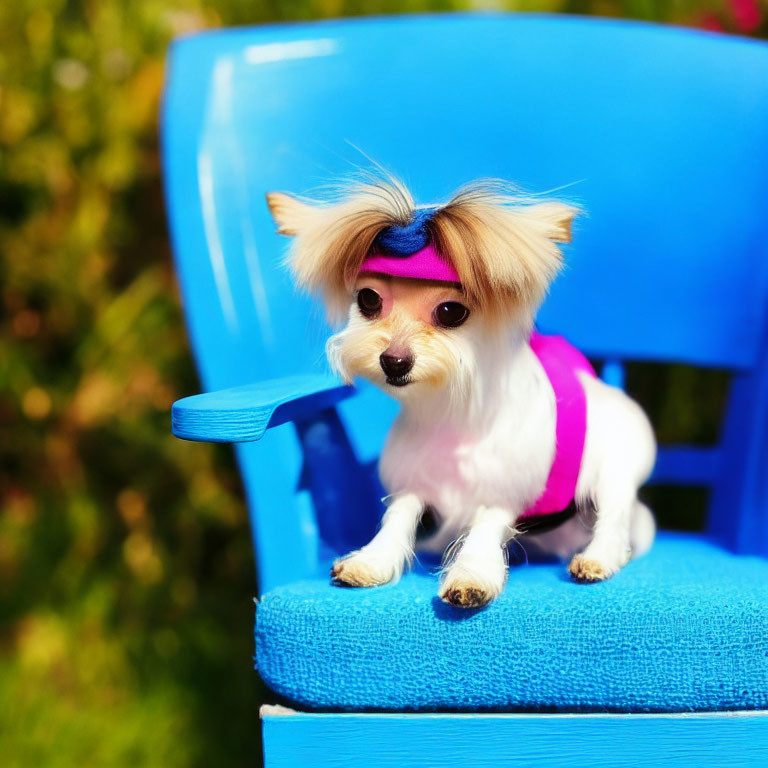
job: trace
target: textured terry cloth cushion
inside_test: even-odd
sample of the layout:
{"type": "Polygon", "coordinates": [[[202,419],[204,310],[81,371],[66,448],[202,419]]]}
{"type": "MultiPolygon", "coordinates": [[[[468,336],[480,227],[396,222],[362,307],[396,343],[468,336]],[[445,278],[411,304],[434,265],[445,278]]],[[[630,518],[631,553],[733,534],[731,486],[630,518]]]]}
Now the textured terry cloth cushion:
{"type": "Polygon", "coordinates": [[[281,587],[265,595],[257,609],[256,634],[257,667],[272,690],[306,707],[326,709],[596,711],[640,712],[767,708],[768,704],[768,559],[735,556],[695,535],[661,534],[651,552],[605,583],[589,585],[571,583],[562,564],[531,565],[512,568],[507,586],[500,598],[485,610],[466,611],[445,605],[436,596],[437,578],[427,572],[407,574],[399,584],[360,590],[331,586],[325,577],[281,587]]]}

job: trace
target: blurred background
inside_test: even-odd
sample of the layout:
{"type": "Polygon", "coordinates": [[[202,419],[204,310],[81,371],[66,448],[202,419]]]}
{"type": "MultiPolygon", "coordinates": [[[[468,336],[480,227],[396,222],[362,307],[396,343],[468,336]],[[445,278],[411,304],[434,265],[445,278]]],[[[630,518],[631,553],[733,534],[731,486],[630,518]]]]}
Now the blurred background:
{"type": "MultiPolygon", "coordinates": [[[[253,598],[257,591],[247,518],[231,451],[227,447],[184,443],[170,435],[169,408],[174,399],[199,390],[185,335],[164,218],[156,125],[167,44],[173,37],[212,27],[353,15],[479,9],[545,11],[625,17],[696,26],[725,33],[764,36],[768,33],[768,7],[763,0],[546,0],[482,2],[430,0],[8,0],[0,4],[0,726],[1,766],[234,766],[259,764],[258,708],[264,691],[251,667],[253,598]]],[[[706,442],[715,436],[725,385],[724,377],[676,366],[629,369],[629,388],[652,413],[662,439],[706,442]]],[[[705,499],[694,490],[667,495],[661,488],[648,492],[668,527],[695,528],[701,525],[705,499]]]]}

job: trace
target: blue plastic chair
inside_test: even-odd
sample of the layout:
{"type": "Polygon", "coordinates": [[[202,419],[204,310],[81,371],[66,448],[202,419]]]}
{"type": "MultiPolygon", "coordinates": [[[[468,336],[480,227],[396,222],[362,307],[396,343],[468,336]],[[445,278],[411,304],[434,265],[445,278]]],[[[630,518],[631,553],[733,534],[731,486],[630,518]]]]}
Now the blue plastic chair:
{"type": "Polygon", "coordinates": [[[262,714],[266,766],[474,766],[582,765],[761,766],[768,764],[768,594],[768,173],[768,47],[754,41],[633,23],[546,16],[455,15],[346,21],[212,32],[177,42],[173,47],[163,113],[164,167],[172,235],[189,331],[205,393],[174,405],[173,432],[187,439],[235,442],[248,499],[262,595],[257,611],[256,664],[271,690],[304,711],[267,708],[262,714]],[[565,191],[588,209],[566,256],[569,265],[540,312],[540,329],[564,334],[593,358],[604,361],[604,376],[620,384],[623,360],[675,361],[729,370],[732,382],[720,442],[712,447],[663,446],[654,478],[665,483],[706,486],[711,491],[707,535],[661,534],[653,550],[607,583],[586,587],[568,582],[561,564],[513,568],[504,595],[485,611],[463,613],[436,601],[436,577],[420,568],[396,585],[361,591],[330,586],[328,561],[370,538],[382,511],[375,462],[396,406],[372,387],[344,388],[326,372],[322,347],[328,332],[319,305],[296,294],[280,261],[287,242],[276,235],[263,196],[269,190],[303,192],[370,163],[366,155],[402,177],[422,202],[442,198],[463,181],[484,176],[509,178],[536,192],[579,182],[565,191]]]}

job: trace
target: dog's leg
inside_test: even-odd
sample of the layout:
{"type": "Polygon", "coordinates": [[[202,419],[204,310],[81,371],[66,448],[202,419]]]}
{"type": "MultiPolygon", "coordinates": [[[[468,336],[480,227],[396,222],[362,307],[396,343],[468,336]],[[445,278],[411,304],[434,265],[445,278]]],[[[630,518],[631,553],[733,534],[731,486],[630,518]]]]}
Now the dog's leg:
{"type": "Polygon", "coordinates": [[[335,561],[331,571],[332,579],[350,586],[363,587],[379,585],[398,580],[406,566],[412,559],[417,526],[424,509],[424,503],[414,494],[406,494],[397,497],[389,506],[382,519],[381,527],[370,543],[346,556],[335,561]]]}
{"type": "Polygon", "coordinates": [[[631,518],[630,529],[630,543],[632,551],[632,557],[636,558],[641,556],[649,550],[655,538],[656,530],[656,525],[655,520],[651,511],[645,504],[637,500],[634,505],[631,518]]]}
{"type": "Polygon", "coordinates": [[[649,475],[653,466],[656,452],[655,440],[650,423],[641,408],[620,390],[608,386],[596,378],[582,377],[588,405],[587,409],[588,425],[582,464],[576,491],[578,499],[593,501],[595,520],[590,543],[572,559],[569,568],[571,574],[577,581],[588,582],[601,581],[610,577],[620,570],[632,556],[638,556],[649,549],[654,537],[655,527],[651,512],[637,500],[637,490],[649,475]]]}
{"type": "Polygon", "coordinates": [[[479,507],[469,531],[461,544],[457,555],[445,570],[438,594],[446,602],[457,607],[474,608],[484,606],[500,594],[506,581],[507,563],[503,545],[514,533],[513,525],[515,516],[508,510],[497,507],[479,507]]]}
{"type": "MultiPolygon", "coordinates": [[[[636,490],[633,486],[617,482],[615,478],[612,482],[602,484],[594,498],[595,512],[595,520],[592,539],[583,552],[574,556],[570,563],[569,570],[573,578],[582,582],[596,582],[609,578],[619,571],[629,560],[632,554],[632,519],[637,503],[636,490]]],[[[644,547],[650,546],[650,541],[644,547]]]]}

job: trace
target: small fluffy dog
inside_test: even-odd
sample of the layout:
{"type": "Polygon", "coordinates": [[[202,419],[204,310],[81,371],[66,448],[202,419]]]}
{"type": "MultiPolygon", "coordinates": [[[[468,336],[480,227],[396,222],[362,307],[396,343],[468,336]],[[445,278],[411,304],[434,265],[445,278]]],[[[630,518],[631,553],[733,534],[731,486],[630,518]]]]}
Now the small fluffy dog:
{"type": "Polygon", "coordinates": [[[268,204],[281,234],[295,236],[287,260],[299,286],[322,295],[331,318],[347,323],[326,345],[330,364],[346,382],[364,376],[402,404],[380,460],[380,477],[390,497],[379,531],[369,544],[335,562],[331,575],[340,583],[361,587],[396,581],[413,556],[420,521],[426,511],[437,527],[418,547],[446,554],[438,593],[445,602],[462,607],[482,607],[501,593],[507,577],[506,545],[515,537],[525,537],[525,547],[570,560],[569,571],[578,582],[604,581],[651,546],[656,531],[652,514],[636,495],[654,465],[656,448],[652,429],[642,409],[620,390],[600,382],[583,356],[560,337],[545,337],[533,330],[534,315],[562,261],[558,243],[569,242],[575,207],[559,202],[536,202],[519,197],[502,182],[477,182],[461,189],[445,204],[418,207],[402,183],[390,178],[352,187],[330,202],[308,201],[281,193],[269,193],[268,204]]]}

